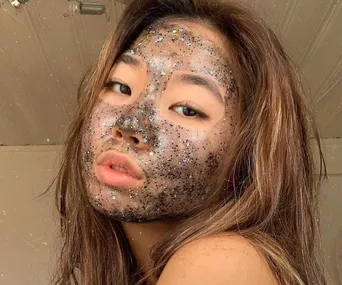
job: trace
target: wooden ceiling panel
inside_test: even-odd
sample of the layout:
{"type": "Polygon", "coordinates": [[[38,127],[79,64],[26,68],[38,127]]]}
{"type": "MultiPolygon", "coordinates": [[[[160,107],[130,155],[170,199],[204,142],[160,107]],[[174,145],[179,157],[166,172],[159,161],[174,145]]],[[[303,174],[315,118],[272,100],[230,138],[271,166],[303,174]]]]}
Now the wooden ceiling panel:
{"type": "Polygon", "coordinates": [[[336,80],[332,83],[326,86],[329,86],[328,90],[323,90],[315,100],[313,105],[315,110],[316,118],[321,130],[323,137],[328,138],[342,138],[342,65],[336,72],[336,80]]]}
{"type": "Polygon", "coordinates": [[[32,83],[35,83],[36,78],[27,83],[29,74],[33,68],[31,60],[24,47],[28,46],[33,47],[32,38],[25,28],[19,31],[14,26],[22,26],[23,17],[14,18],[11,14],[1,11],[0,16],[0,28],[2,41],[0,43],[0,62],[1,74],[0,79],[1,87],[0,92],[3,112],[1,116],[4,117],[3,121],[8,122],[10,126],[2,124],[0,131],[1,134],[0,143],[5,145],[14,143],[27,144],[35,140],[35,138],[42,139],[45,130],[38,115],[34,111],[34,101],[32,97],[35,95],[31,93],[32,83]]]}
{"type": "Polygon", "coordinates": [[[294,61],[299,64],[304,56],[306,51],[309,47],[315,36],[319,31],[322,24],[335,5],[336,1],[334,0],[293,0],[292,3],[291,9],[288,10],[287,19],[281,27],[280,34],[283,43],[294,61]]]}
{"type": "MultiPolygon", "coordinates": [[[[53,73],[58,69],[53,64],[53,60],[58,60],[53,52],[53,46],[54,42],[49,42],[45,37],[45,33],[50,27],[47,22],[43,22],[45,17],[41,18],[35,10],[35,5],[30,5],[17,17],[24,21],[24,24],[16,21],[13,17],[1,11],[0,15],[1,35],[5,40],[0,43],[0,47],[3,51],[7,60],[8,71],[3,70],[2,74],[7,73],[7,84],[12,85],[19,85],[21,90],[16,93],[10,91],[9,96],[15,96],[15,99],[19,106],[26,106],[23,108],[30,108],[32,112],[26,112],[26,120],[23,122],[29,130],[41,127],[41,131],[39,136],[34,136],[33,140],[26,143],[31,144],[40,144],[52,142],[59,143],[59,134],[63,131],[69,120],[65,103],[62,94],[67,92],[59,83],[53,73]]],[[[16,108],[15,113],[21,113],[20,108],[16,108]]],[[[45,16],[48,11],[44,11],[45,16]]],[[[9,144],[5,140],[4,144],[9,144]]],[[[64,70],[59,69],[61,73],[64,70]]]]}
{"type": "Polygon", "coordinates": [[[334,5],[327,14],[319,30],[316,34],[299,65],[308,81],[308,86],[312,95],[315,98],[320,95],[317,92],[324,91],[323,89],[332,84],[336,70],[340,68],[342,57],[342,1],[334,5]]]}
{"type": "MultiPolygon", "coordinates": [[[[34,136],[39,136],[43,130],[39,125],[36,118],[32,115],[32,111],[30,107],[25,107],[31,105],[25,105],[19,104],[16,100],[15,96],[6,96],[6,94],[14,93],[19,89],[20,90],[21,86],[17,84],[15,85],[11,84],[11,81],[7,81],[5,77],[1,77],[0,80],[0,87],[1,85],[0,94],[0,145],[11,144],[13,145],[19,141],[23,144],[27,144],[31,141],[34,140],[34,136]],[[36,125],[36,127],[32,132],[24,122],[32,123],[30,125],[36,125]]],[[[0,54],[0,65],[3,63],[0,54]]]]}
{"type": "Polygon", "coordinates": [[[281,0],[283,1],[275,0],[256,0],[253,4],[254,7],[258,12],[265,20],[271,27],[274,31],[275,33],[279,34],[280,31],[284,21],[285,21],[289,11],[296,0],[281,0]]]}

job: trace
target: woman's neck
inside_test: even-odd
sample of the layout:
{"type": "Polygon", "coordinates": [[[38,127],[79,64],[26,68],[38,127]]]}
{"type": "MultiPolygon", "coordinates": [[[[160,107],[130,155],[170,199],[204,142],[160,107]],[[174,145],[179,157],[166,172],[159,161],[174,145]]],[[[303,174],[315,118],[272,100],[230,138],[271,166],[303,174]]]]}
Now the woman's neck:
{"type": "Polygon", "coordinates": [[[147,272],[152,268],[152,262],[150,256],[150,251],[154,244],[162,237],[174,227],[176,226],[176,223],[170,223],[172,222],[164,223],[160,223],[156,222],[152,223],[138,223],[122,222],[123,227],[124,231],[132,249],[134,255],[140,268],[147,272]]]}

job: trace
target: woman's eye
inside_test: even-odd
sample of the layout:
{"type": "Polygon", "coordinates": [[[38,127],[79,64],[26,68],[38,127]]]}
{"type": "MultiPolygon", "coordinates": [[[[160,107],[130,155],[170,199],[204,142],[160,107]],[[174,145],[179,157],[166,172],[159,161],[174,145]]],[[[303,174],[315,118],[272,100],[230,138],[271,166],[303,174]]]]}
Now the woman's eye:
{"type": "Polygon", "coordinates": [[[130,87],[124,84],[118,82],[112,81],[111,81],[106,84],[106,87],[110,88],[112,90],[117,93],[121,93],[126,95],[130,95],[132,94],[131,89],[130,87]]]}
{"type": "Polygon", "coordinates": [[[197,110],[188,103],[184,104],[175,106],[172,107],[172,111],[173,110],[181,115],[185,117],[191,118],[204,119],[208,119],[209,117],[205,114],[197,110]]]}
{"type": "Polygon", "coordinates": [[[193,117],[197,115],[198,115],[198,113],[192,109],[188,107],[184,106],[178,106],[173,109],[178,113],[187,117],[193,117]]]}

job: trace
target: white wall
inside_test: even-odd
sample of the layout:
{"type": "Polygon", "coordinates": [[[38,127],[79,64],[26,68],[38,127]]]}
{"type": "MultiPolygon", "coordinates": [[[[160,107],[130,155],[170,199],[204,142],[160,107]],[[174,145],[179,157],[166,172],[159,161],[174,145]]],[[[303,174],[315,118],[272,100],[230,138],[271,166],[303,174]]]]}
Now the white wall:
{"type": "Polygon", "coordinates": [[[322,189],[321,220],[322,244],[324,252],[324,260],[329,274],[331,278],[330,283],[336,285],[342,285],[342,139],[326,139],[323,141],[324,153],[326,160],[329,178],[322,189]]]}
{"type": "Polygon", "coordinates": [[[50,273],[55,261],[55,237],[57,233],[56,216],[53,212],[53,195],[46,195],[42,197],[38,197],[47,187],[51,181],[55,171],[54,167],[59,148],[41,146],[31,147],[0,147],[0,285],[47,285],[50,273]]]}
{"type": "MultiPolygon", "coordinates": [[[[36,196],[44,191],[51,181],[56,170],[60,147],[48,146],[28,146],[26,147],[0,147],[0,285],[46,285],[54,266],[56,257],[55,240],[57,233],[57,221],[52,194],[41,197],[36,196]]],[[[324,151],[326,156],[330,181],[324,185],[322,196],[322,232],[325,264],[330,274],[331,280],[330,284],[341,285],[342,276],[338,277],[342,269],[342,152],[342,138],[334,140],[324,140],[324,151]]]]}

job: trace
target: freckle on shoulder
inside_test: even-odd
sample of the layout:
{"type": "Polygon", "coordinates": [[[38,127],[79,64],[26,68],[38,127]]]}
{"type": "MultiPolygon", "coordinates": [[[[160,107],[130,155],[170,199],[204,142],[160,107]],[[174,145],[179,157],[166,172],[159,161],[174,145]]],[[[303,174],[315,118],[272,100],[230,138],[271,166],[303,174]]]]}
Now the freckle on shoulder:
{"type": "Polygon", "coordinates": [[[235,251],[247,255],[253,254],[260,255],[256,248],[245,238],[237,234],[233,233],[224,233],[213,236],[206,237],[199,239],[193,241],[183,246],[176,254],[192,254],[200,254],[205,253],[210,254],[214,254],[218,252],[226,253],[229,252],[233,252],[235,251]]]}
{"type": "Polygon", "coordinates": [[[245,238],[236,234],[228,233],[198,239],[185,245],[176,252],[171,258],[165,268],[158,285],[168,285],[167,278],[175,279],[178,275],[183,277],[181,279],[184,284],[206,284],[205,281],[215,285],[232,284],[269,285],[276,285],[277,283],[265,257],[245,238]]]}

